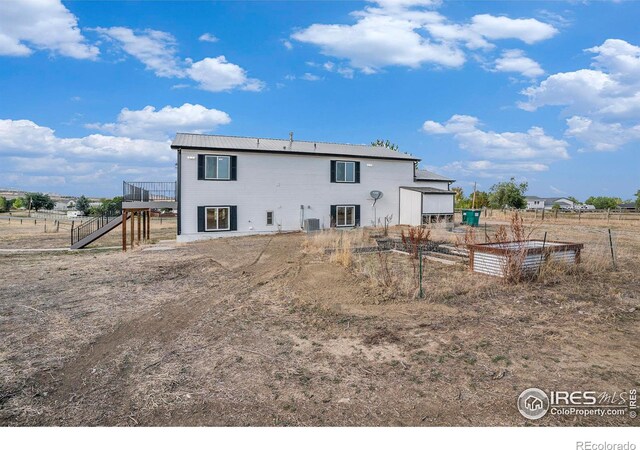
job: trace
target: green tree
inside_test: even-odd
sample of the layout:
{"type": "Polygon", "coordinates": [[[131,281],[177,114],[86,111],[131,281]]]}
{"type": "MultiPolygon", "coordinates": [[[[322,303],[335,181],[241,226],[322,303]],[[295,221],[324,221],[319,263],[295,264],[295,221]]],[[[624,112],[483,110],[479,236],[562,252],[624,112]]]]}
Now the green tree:
{"type": "Polygon", "coordinates": [[[490,206],[497,208],[510,207],[520,209],[526,207],[526,201],[524,195],[528,188],[528,183],[525,182],[517,184],[513,177],[507,182],[501,182],[493,185],[490,190],[489,197],[490,206]]]}
{"type": "Polygon", "coordinates": [[[636,207],[636,209],[640,209],[640,188],[636,193],[635,195],[636,197],[635,203],[636,207]]]}
{"type": "Polygon", "coordinates": [[[89,200],[83,195],[82,195],[77,199],[76,204],[76,209],[84,215],[89,215],[91,207],[89,200]]]}
{"type": "Polygon", "coordinates": [[[597,196],[599,197],[591,196],[584,202],[589,205],[593,205],[597,209],[613,209],[623,201],[619,198],[615,197],[597,196]]]}
{"type": "Polygon", "coordinates": [[[123,197],[122,196],[118,196],[111,199],[106,199],[102,201],[102,213],[109,216],[116,216],[121,214],[123,197]]]}
{"type": "Polygon", "coordinates": [[[382,147],[395,151],[399,151],[399,147],[398,145],[393,143],[388,140],[383,140],[377,139],[371,143],[371,146],[378,147],[382,147]]]}
{"type": "MultiPolygon", "coordinates": [[[[483,191],[476,191],[475,206],[475,208],[481,208],[490,206],[490,198],[489,194],[483,191]]],[[[470,197],[470,202],[473,203],[473,194],[471,194],[470,197]]]]}
{"type": "Polygon", "coordinates": [[[41,209],[52,210],[54,207],[54,203],[48,194],[38,193],[27,193],[24,198],[24,205],[28,208],[37,211],[41,209]]]}
{"type": "Polygon", "coordinates": [[[1,196],[0,197],[0,212],[4,212],[9,211],[10,207],[10,204],[5,197],[1,196]]]}
{"type": "Polygon", "coordinates": [[[24,200],[21,198],[19,197],[13,200],[13,202],[12,207],[15,209],[19,209],[24,207],[24,200]]]}
{"type": "Polygon", "coordinates": [[[581,202],[576,198],[572,196],[570,196],[566,197],[566,198],[571,201],[575,204],[581,204],[581,202]]]}
{"type": "Polygon", "coordinates": [[[455,209],[464,209],[469,207],[468,201],[469,200],[464,197],[464,192],[462,188],[463,187],[453,187],[451,190],[455,192],[454,205],[455,209]]]}

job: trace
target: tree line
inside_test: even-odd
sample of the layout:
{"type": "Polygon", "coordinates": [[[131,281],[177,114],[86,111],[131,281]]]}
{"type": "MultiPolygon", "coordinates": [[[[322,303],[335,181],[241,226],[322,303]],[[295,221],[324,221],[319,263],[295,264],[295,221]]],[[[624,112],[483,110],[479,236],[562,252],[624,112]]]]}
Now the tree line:
{"type": "MultiPolygon", "coordinates": [[[[23,209],[39,211],[42,210],[54,210],[55,202],[51,199],[50,195],[43,193],[26,193],[24,196],[13,199],[7,199],[4,197],[0,196],[0,212],[7,212],[13,209],[23,209]]],[[[119,196],[112,198],[108,198],[100,199],[100,205],[92,204],[86,196],[82,195],[75,201],[75,208],[68,208],[77,210],[86,216],[94,216],[107,215],[112,216],[121,214],[123,197],[119,196]]]]}
{"type": "MultiPolygon", "coordinates": [[[[479,191],[475,191],[475,204],[473,191],[467,197],[461,187],[453,187],[452,190],[456,192],[455,199],[455,207],[459,209],[478,208],[486,207],[495,209],[510,208],[521,209],[526,208],[527,204],[525,194],[528,188],[528,182],[516,183],[515,179],[511,177],[510,181],[497,183],[490,188],[489,192],[479,191]]],[[[597,209],[613,209],[623,203],[635,203],[636,209],[640,209],[640,189],[635,193],[635,199],[631,199],[624,201],[618,197],[596,196],[591,196],[585,200],[584,204],[593,206],[597,209]]],[[[576,204],[583,204],[579,200],[574,197],[565,197],[576,204]]],[[[559,205],[554,205],[554,207],[559,207],[559,205]]]]}

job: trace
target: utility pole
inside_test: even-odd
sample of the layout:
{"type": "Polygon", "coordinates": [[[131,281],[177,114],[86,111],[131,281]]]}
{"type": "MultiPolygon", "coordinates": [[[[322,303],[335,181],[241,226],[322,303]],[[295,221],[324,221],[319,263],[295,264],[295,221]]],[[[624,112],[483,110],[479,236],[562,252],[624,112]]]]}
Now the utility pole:
{"type": "Polygon", "coordinates": [[[476,182],[474,182],[473,200],[472,201],[472,209],[475,209],[476,199],[476,182]]]}

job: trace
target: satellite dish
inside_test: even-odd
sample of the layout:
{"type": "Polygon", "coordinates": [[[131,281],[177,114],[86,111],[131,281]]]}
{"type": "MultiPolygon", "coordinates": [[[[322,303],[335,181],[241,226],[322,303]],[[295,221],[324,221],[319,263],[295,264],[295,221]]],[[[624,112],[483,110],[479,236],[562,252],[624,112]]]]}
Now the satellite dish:
{"type": "Polygon", "coordinates": [[[372,190],[370,193],[371,198],[375,200],[378,200],[383,197],[383,195],[382,191],[376,190],[372,190]]]}

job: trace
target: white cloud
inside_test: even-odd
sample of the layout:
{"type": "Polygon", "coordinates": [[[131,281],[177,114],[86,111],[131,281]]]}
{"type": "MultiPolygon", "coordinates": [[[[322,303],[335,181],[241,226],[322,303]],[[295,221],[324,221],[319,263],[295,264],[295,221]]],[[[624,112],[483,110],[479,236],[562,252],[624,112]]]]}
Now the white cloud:
{"type": "Polygon", "coordinates": [[[484,131],[480,129],[481,122],[476,117],[463,115],[455,115],[443,123],[432,121],[425,121],[421,130],[428,134],[452,135],[460,148],[481,159],[469,161],[457,161],[444,167],[445,171],[467,174],[473,171],[481,171],[489,176],[491,174],[515,172],[537,172],[547,170],[550,163],[556,161],[570,158],[567,149],[569,145],[565,140],[559,140],[545,134],[544,130],[539,127],[532,127],[526,132],[504,132],[484,131]]]}
{"type": "Polygon", "coordinates": [[[458,49],[447,43],[435,43],[415,31],[425,25],[423,21],[412,21],[402,17],[396,17],[385,12],[375,12],[369,8],[354,25],[330,25],[316,24],[292,34],[292,39],[320,46],[322,53],[329,56],[348,59],[353,67],[361,70],[365,73],[372,73],[383,67],[396,65],[416,68],[425,63],[430,63],[450,67],[459,67],[465,62],[464,54],[458,49]]]}
{"type": "Polygon", "coordinates": [[[107,132],[114,135],[150,139],[165,139],[172,136],[177,132],[184,132],[203,133],[215,130],[218,126],[228,124],[231,120],[228,114],[216,109],[209,109],[201,105],[186,103],[179,107],[166,106],[159,110],[152,106],[147,106],[141,110],[130,110],[126,108],[121,110],[116,123],[96,124],[90,124],[86,127],[107,132]]]}
{"type": "Polygon", "coordinates": [[[318,76],[314,74],[308,72],[306,73],[305,73],[299,78],[307,81],[316,81],[321,80],[321,77],[318,76]]]}
{"type": "Polygon", "coordinates": [[[544,74],[544,71],[537,62],[527,57],[523,51],[515,49],[517,50],[506,50],[502,52],[501,57],[497,58],[495,62],[495,70],[501,72],[515,72],[530,78],[535,78],[544,74]]]}
{"type": "MultiPolygon", "coordinates": [[[[181,79],[188,78],[197,82],[200,89],[214,92],[229,91],[235,89],[250,91],[261,91],[265,86],[264,82],[247,76],[246,70],[235,64],[228,62],[224,55],[213,58],[208,57],[196,62],[188,58],[183,60],[177,56],[177,44],[174,36],[169,33],[149,29],[137,32],[131,29],[123,27],[114,27],[110,28],[95,28],[96,31],[118,45],[123,51],[141,61],[146,67],[160,77],[177,78],[181,79]]],[[[212,43],[215,36],[206,33],[199,38],[212,43]]],[[[177,89],[187,87],[182,83],[173,86],[177,89]]]]}
{"type": "Polygon", "coordinates": [[[293,45],[290,41],[285,39],[286,40],[282,40],[282,42],[284,46],[287,50],[291,50],[293,49],[293,45]]]}
{"type": "Polygon", "coordinates": [[[537,85],[525,89],[522,93],[527,97],[527,101],[518,104],[523,109],[532,111],[545,106],[563,106],[565,114],[572,116],[567,122],[567,135],[580,140],[586,147],[594,150],[611,151],[639,138],[637,131],[640,124],[640,47],[618,39],[608,39],[602,45],[585,50],[594,54],[592,67],[570,72],[553,74],[537,85]]]}
{"type": "Polygon", "coordinates": [[[109,28],[97,28],[95,29],[99,34],[116,43],[121,47],[123,51],[139,60],[145,65],[147,69],[152,70],[158,77],[184,77],[184,72],[181,67],[181,62],[176,56],[177,48],[175,38],[169,33],[149,29],[136,33],[131,29],[123,27],[113,27],[109,28]]]}
{"type": "Polygon", "coordinates": [[[319,46],[322,54],[347,60],[351,66],[365,73],[374,73],[387,66],[401,66],[416,68],[426,64],[455,68],[463,65],[467,59],[462,46],[472,50],[483,49],[487,50],[496,46],[489,41],[504,39],[518,39],[529,44],[552,38],[558,31],[552,26],[532,18],[514,19],[483,14],[474,16],[469,23],[455,24],[439,13],[425,8],[440,2],[402,0],[398,1],[375,1],[375,6],[368,6],[351,14],[357,21],[353,24],[315,24],[295,32],[290,37],[295,40],[319,46]]]}
{"type": "Polygon", "coordinates": [[[558,33],[557,29],[551,25],[541,22],[536,19],[529,18],[525,19],[513,19],[503,16],[494,16],[487,14],[481,14],[473,17],[469,28],[489,40],[508,39],[518,39],[528,44],[532,44],[538,42],[549,39],[558,33]]]}
{"type": "Polygon", "coordinates": [[[218,42],[219,40],[215,35],[208,33],[204,33],[199,37],[199,41],[207,42],[212,43],[218,42]]]}
{"type": "Polygon", "coordinates": [[[565,132],[566,136],[572,137],[583,143],[587,147],[596,151],[614,151],[631,142],[640,141],[640,124],[632,125],[624,125],[618,122],[608,123],[580,116],[573,116],[566,120],[567,128],[565,132]]]}
{"type": "Polygon", "coordinates": [[[220,56],[215,58],[204,58],[203,60],[193,63],[190,68],[186,71],[190,78],[198,82],[201,89],[213,92],[227,91],[238,88],[242,90],[251,91],[261,91],[264,87],[264,83],[256,79],[248,78],[246,71],[239,66],[228,62],[224,56],[220,56]]]}
{"type": "Polygon", "coordinates": [[[476,160],[474,161],[455,161],[440,167],[434,169],[436,172],[453,173],[464,176],[470,176],[484,178],[506,178],[511,176],[515,173],[520,173],[543,172],[548,170],[549,166],[545,164],[533,162],[518,162],[502,163],[486,160],[476,160]]]}
{"type": "Polygon", "coordinates": [[[323,69],[329,72],[333,72],[337,73],[345,78],[352,79],[354,75],[354,71],[352,68],[342,65],[337,65],[330,61],[328,61],[321,65],[323,69]]]}
{"type": "Polygon", "coordinates": [[[123,179],[150,180],[175,180],[175,152],[170,148],[168,140],[160,141],[93,134],[88,136],[75,138],[61,138],[50,128],[41,126],[29,120],[0,120],[0,179],[3,183],[17,188],[41,191],[56,191],[62,188],[73,194],[85,193],[92,195],[117,195],[123,179]]]}
{"type": "Polygon", "coordinates": [[[96,59],[99,53],[98,47],[87,44],[78,27],[77,18],[58,0],[6,0],[0,3],[2,10],[0,17],[0,55],[11,56],[28,56],[35,50],[48,50],[57,54],[78,59],[96,59]]]}
{"type": "Polygon", "coordinates": [[[567,151],[568,143],[562,140],[557,140],[545,134],[544,130],[539,127],[531,127],[526,133],[518,132],[504,132],[484,131],[479,128],[480,122],[476,117],[463,115],[455,115],[443,123],[427,121],[423,124],[422,130],[428,134],[451,134],[458,143],[461,148],[484,158],[503,160],[521,160],[525,159],[536,160],[550,160],[567,159],[569,156],[567,151]]]}

